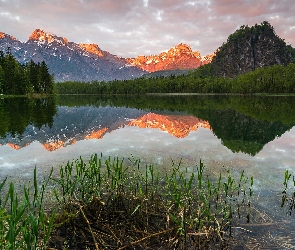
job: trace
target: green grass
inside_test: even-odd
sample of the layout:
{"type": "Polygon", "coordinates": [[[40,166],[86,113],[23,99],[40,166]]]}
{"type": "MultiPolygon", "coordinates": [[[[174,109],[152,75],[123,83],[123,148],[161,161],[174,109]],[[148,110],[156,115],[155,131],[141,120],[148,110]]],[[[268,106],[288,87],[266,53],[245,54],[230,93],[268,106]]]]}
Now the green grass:
{"type": "Polygon", "coordinates": [[[295,176],[287,170],[285,172],[285,176],[283,184],[284,185],[284,189],[282,192],[281,208],[282,207],[287,207],[288,212],[290,215],[290,217],[293,211],[294,213],[295,207],[295,176]]]}
{"type": "Polygon", "coordinates": [[[49,176],[40,183],[37,180],[35,169],[33,184],[23,186],[22,190],[16,192],[13,183],[7,184],[5,179],[0,186],[3,194],[5,185],[9,185],[8,191],[0,201],[0,249],[45,249],[49,246],[58,249],[128,249],[132,248],[141,249],[156,249],[160,247],[183,249],[193,248],[202,249],[211,247],[226,248],[231,238],[231,230],[234,219],[242,216],[249,221],[252,195],[253,177],[247,178],[243,171],[238,178],[234,178],[229,170],[225,176],[210,176],[201,160],[193,169],[184,168],[180,163],[172,163],[170,173],[162,173],[156,170],[153,165],[142,166],[140,160],[132,158],[127,160],[109,157],[105,159],[95,154],[86,162],[81,158],[59,167],[58,173],[50,172],[49,176]],[[56,201],[48,203],[48,195],[54,195],[56,201]],[[55,208],[48,212],[48,207],[55,208]]]}
{"type": "MultiPolygon", "coordinates": [[[[51,215],[47,216],[44,210],[43,201],[45,190],[51,177],[51,174],[42,184],[40,188],[37,183],[36,170],[34,170],[33,187],[29,185],[22,187],[21,198],[19,196],[12,181],[10,184],[7,192],[3,199],[0,199],[0,249],[37,249],[37,246],[41,247],[45,249],[49,238],[55,216],[55,212],[51,210],[51,215]]],[[[0,184],[0,194],[6,182],[6,179],[0,184]]]]}

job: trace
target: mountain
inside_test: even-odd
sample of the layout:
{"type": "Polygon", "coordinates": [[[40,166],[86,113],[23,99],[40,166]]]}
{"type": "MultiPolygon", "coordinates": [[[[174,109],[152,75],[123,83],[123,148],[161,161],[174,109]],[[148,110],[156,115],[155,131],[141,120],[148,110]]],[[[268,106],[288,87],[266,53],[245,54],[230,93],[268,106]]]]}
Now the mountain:
{"type": "Polygon", "coordinates": [[[285,43],[284,40],[277,36],[272,26],[266,21],[265,21],[259,25],[257,24],[251,27],[246,26],[242,26],[227,38],[227,42],[217,49],[216,54],[210,65],[212,74],[216,76],[227,77],[232,77],[249,72],[262,67],[276,65],[274,64],[282,65],[286,65],[295,60],[294,59],[295,49],[285,43]]]}
{"type": "Polygon", "coordinates": [[[160,71],[165,70],[182,70],[195,69],[203,65],[211,62],[214,55],[209,55],[202,57],[198,51],[194,52],[192,50],[188,45],[181,43],[169,49],[168,52],[163,52],[158,55],[143,56],[139,56],[136,58],[128,58],[126,59],[131,65],[136,66],[143,70],[150,72],[160,71]]]}
{"type": "Polygon", "coordinates": [[[66,38],[57,36],[39,29],[36,29],[30,36],[27,42],[22,42],[11,36],[1,32],[0,35],[0,50],[5,52],[9,48],[11,52],[19,62],[23,64],[31,60],[38,62],[45,61],[51,74],[54,74],[55,81],[65,81],[69,80],[74,81],[91,81],[95,80],[100,81],[107,81],[116,79],[121,80],[139,77],[146,72],[136,67],[132,66],[123,58],[118,57],[100,49],[97,44],[78,44],[73,42],[69,42],[66,38]]]}
{"type": "Polygon", "coordinates": [[[135,58],[122,58],[105,51],[101,50],[97,44],[88,44],[69,42],[67,38],[57,36],[39,29],[35,29],[26,42],[22,42],[7,34],[0,32],[0,50],[5,51],[9,50],[18,61],[22,64],[30,61],[39,62],[45,61],[51,74],[53,74],[56,81],[83,81],[87,82],[95,80],[99,81],[122,80],[136,78],[141,76],[146,73],[164,70],[166,71],[173,70],[185,70],[194,69],[210,62],[214,55],[209,55],[202,57],[198,51],[194,52],[188,45],[182,43],[158,55],[142,56],[135,58]]]}
{"type": "Polygon", "coordinates": [[[0,32],[0,50],[5,52],[9,47],[11,52],[20,63],[25,63],[31,60],[38,62],[45,61],[51,74],[54,74],[55,81],[83,81],[87,82],[95,80],[99,81],[122,80],[136,78],[148,73],[159,72],[157,75],[171,75],[169,71],[179,74],[185,74],[187,70],[195,69],[206,64],[211,75],[225,77],[232,77],[252,71],[258,68],[277,64],[280,65],[286,65],[295,60],[295,49],[285,43],[284,40],[277,36],[273,27],[265,20],[262,24],[250,27],[246,26],[242,26],[227,38],[227,42],[221,46],[211,55],[203,56],[197,51],[193,52],[189,45],[181,43],[158,55],[140,56],[133,58],[122,58],[112,54],[99,48],[98,44],[88,44],[69,42],[66,38],[57,36],[39,29],[34,31],[26,42],[22,42],[11,36],[4,33],[0,32]]]}

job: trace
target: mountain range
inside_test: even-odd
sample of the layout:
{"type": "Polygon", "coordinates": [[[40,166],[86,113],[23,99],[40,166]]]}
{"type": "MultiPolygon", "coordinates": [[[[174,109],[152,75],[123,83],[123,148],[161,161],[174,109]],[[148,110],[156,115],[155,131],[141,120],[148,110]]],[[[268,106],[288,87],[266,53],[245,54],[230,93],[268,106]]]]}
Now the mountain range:
{"type": "Polygon", "coordinates": [[[137,78],[143,75],[146,77],[163,76],[174,74],[186,74],[187,70],[195,69],[201,66],[206,65],[208,71],[211,76],[224,77],[234,77],[262,67],[274,65],[286,65],[295,61],[295,49],[290,45],[286,45],[285,41],[276,35],[273,27],[267,21],[250,27],[246,26],[242,26],[229,36],[226,42],[224,43],[211,55],[201,56],[198,51],[192,51],[189,45],[181,43],[158,55],[140,56],[133,58],[125,58],[119,57],[101,49],[97,44],[88,44],[69,42],[66,38],[57,36],[39,29],[34,31],[26,42],[22,42],[7,34],[0,32],[0,51],[5,51],[9,50],[18,61],[23,64],[31,60],[35,62],[45,61],[49,69],[49,72],[54,75],[54,79],[59,82],[66,81],[82,81],[89,82],[94,80],[99,81],[122,80],[137,78]],[[155,73],[150,76],[146,76],[148,73],[155,73]]]}
{"type": "Polygon", "coordinates": [[[74,81],[93,81],[91,80],[107,81],[115,79],[121,80],[135,78],[141,76],[144,72],[142,70],[128,64],[127,64],[125,59],[113,55],[106,51],[102,51],[96,44],[77,44],[73,42],[69,42],[66,38],[56,36],[39,29],[36,29],[30,36],[27,42],[22,42],[11,36],[0,32],[0,50],[5,51],[9,50],[18,61],[23,64],[31,60],[38,62],[45,61],[49,69],[49,72],[54,75],[55,81],[65,81],[69,80],[74,81]]]}
{"type": "Polygon", "coordinates": [[[193,52],[191,48],[185,44],[181,43],[169,49],[168,52],[163,52],[158,55],[143,56],[139,56],[136,58],[126,58],[127,62],[134,66],[138,67],[146,71],[151,72],[166,70],[178,70],[195,69],[203,65],[211,62],[214,54],[202,57],[198,51],[193,52]]]}
{"type": "Polygon", "coordinates": [[[49,72],[54,75],[55,81],[83,81],[87,82],[95,80],[99,81],[122,80],[136,78],[141,76],[147,73],[162,70],[175,70],[194,69],[207,63],[211,62],[213,55],[202,57],[198,51],[193,52],[190,46],[181,43],[158,55],[144,56],[139,56],[136,58],[124,58],[114,55],[109,52],[101,50],[97,44],[88,44],[69,42],[66,38],[57,36],[37,28],[29,37],[27,41],[23,42],[10,35],[0,32],[0,51],[5,52],[9,50],[18,61],[22,64],[30,61],[39,62],[45,61],[49,69],[49,72]]]}

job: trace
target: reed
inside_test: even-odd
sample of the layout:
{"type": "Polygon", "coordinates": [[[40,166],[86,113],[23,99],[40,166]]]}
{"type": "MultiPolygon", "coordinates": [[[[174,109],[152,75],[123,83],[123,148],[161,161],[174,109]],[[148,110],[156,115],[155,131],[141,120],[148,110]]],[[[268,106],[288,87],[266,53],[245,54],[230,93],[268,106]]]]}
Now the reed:
{"type": "MultiPolygon", "coordinates": [[[[108,157],[106,161],[94,154],[87,164],[81,158],[74,163],[69,163],[64,167],[60,167],[60,177],[51,179],[57,184],[55,192],[58,201],[68,205],[73,204],[69,210],[63,209],[67,214],[78,214],[73,212],[75,204],[79,204],[77,208],[83,208],[88,222],[92,214],[86,215],[89,207],[98,206],[91,212],[99,214],[100,218],[108,218],[110,224],[117,223],[118,228],[114,227],[108,233],[115,232],[116,237],[122,237],[121,248],[128,238],[127,234],[120,235],[124,230],[128,232],[127,225],[144,235],[153,235],[158,229],[158,232],[168,230],[165,236],[168,243],[170,237],[176,239],[173,241],[174,247],[185,249],[193,244],[200,244],[196,247],[208,244],[216,244],[222,242],[226,237],[230,238],[233,216],[241,216],[240,207],[250,207],[250,201],[253,194],[253,177],[247,179],[243,171],[240,177],[235,180],[229,170],[224,178],[220,173],[216,181],[210,180],[209,175],[205,175],[205,167],[201,160],[195,170],[189,173],[187,168],[181,167],[181,161],[177,164],[173,163],[169,173],[163,174],[156,170],[152,164],[142,167],[140,161],[133,158],[128,159],[129,165],[122,159],[108,157]],[[118,229],[121,220],[126,222],[124,229],[118,229]],[[132,226],[128,221],[133,222],[132,226]]],[[[59,218],[59,226],[63,221],[68,225],[70,221],[80,220],[78,216],[70,218],[61,214],[59,218]]],[[[93,231],[101,232],[101,225],[93,231]]],[[[131,240],[125,244],[132,244],[131,240]]],[[[102,248],[107,246],[101,243],[102,248]]],[[[249,213],[244,216],[249,218],[249,213]]]]}
{"type": "Polygon", "coordinates": [[[293,211],[295,210],[295,178],[294,174],[290,173],[289,170],[286,170],[285,173],[283,185],[284,185],[284,189],[282,192],[281,207],[287,207],[287,213],[289,213],[291,217],[293,211]]]}
{"type": "MultiPolygon", "coordinates": [[[[225,176],[219,175],[212,179],[201,161],[190,170],[182,165],[181,160],[177,164],[172,162],[171,170],[167,173],[161,173],[152,165],[142,166],[140,160],[133,157],[123,159],[99,156],[95,154],[86,162],[81,158],[59,167],[57,175],[53,175],[53,170],[42,182],[38,182],[35,168],[33,184],[24,186],[20,195],[16,191],[13,183],[9,184],[8,192],[0,202],[0,249],[45,249],[49,247],[57,249],[125,249],[129,248],[144,249],[156,249],[160,247],[179,249],[188,249],[225,248],[231,238],[231,229],[235,217],[244,216],[250,218],[249,214],[242,214],[241,207],[246,207],[250,213],[251,198],[253,194],[253,178],[247,178],[243,171],[239,178],[234,178],[231,172],[227,171],[225,176]],[[47,189],[53,190],[56,201],[49,206],[56,208],[49,213],[45,213],[47,189]]],[[[0,192],[6,184],[5,179],[0,185],[0,192]]]]}
{"type": "MultiPolygon", "coordinates": [[[[47,188],[52,172],[51,172],[46,180],[39,187],[36,172],[36,168],[34,169],[33,185],[27,185],[23,187],[21,195],[18,194],[13,183],[11,182],[4,200],[0,200],[0,249],[37,249],[38,246],[46,249],[47,244],[49,239],[55,215],[55,211],[51,211],[51,215],[47,215],[43,206],[43,200],[46,188],[47,188]]],[[[0,186],[0,194],[5,184],[6,179],[5,179],[0,186]]]]}

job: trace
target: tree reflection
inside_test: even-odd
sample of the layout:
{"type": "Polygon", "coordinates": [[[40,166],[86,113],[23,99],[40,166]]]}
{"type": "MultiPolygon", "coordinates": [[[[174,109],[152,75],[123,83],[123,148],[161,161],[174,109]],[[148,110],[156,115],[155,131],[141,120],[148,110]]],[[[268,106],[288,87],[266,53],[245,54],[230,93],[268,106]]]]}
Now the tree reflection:
{"type": "Polygon", "coordinates": [[[43,126],[47,126],[51,127],[53,124],[53,118],[57,111],[56,102],[54,98],[40,98],[36,99],[30,98],[5,98],[0,100],[0,137],[4,138],[9,135],[13,137],[21,137],[28,125],[32,125],[39,129],[43,126]]]}
{"type": "Polygon", "coordinates": [[[116,96],[94,96],[87,98],[78,98],[69,96],[60,100],[63,105],[73,105],[79,103],[83,106],[88,105],[99,107],[100,106],[106,106],[125,107],[141,109],[158,113],[184,112],[200,119],[208,121],[215,135],[222,140],[222,143],[233,152],[243,152],[251,155],[255,155],[269,142],[273,140],[292,128],[295,124],[295,96],[223,96],[219,95],[213,96],[198,95],[192,96],[182,96],[152,95],[150,96],[116,96]]]}
{"type": "Polygon", "coordinates": [[[233,152],[243,152],[250,155],[256,155],[269,142],[280,136],[292,128],[295,124],[295,96],[258,96],[254,97],[246,96],[205,96],[201,95],[189,96],[143,96],[59,96],[56,100],[52,98],[40,99],[14,98],[0,100],[0,137],[2,137],[2,144],[13,143],[12,138],[18,137],[20,140],[25,131],[26,139],[22,140],[21,146],[25,146],[34,140],[38,140],[43,144],[57,142],[65,146],[73,141],[86,139],[95,134],[96,137],[103,137],[106,132],[115,130],[128,125],[128,119],[138,119],[143,122],[142,116],[151,113],[147,122],[164,127],[166,131],[182,131],[186,129],[189,134],[193,129],[196,119],[201,120],[206,123],[217,137],[221,140],[223,145],[233,152]],[[32,125],[37,129],[42,129],[43,133],[34,134],[35,130],[26,131],[27,125],[32,125]],[[59,110],[59,116],[54,124],[54,117],[57,112],[57,105],[65,107],[59,110]],[[98,131],[104,128],[104,133],[98,135],[98,131]],[[72,112],[70,107],[76,107],[72,112]],[[62,138],[59,134],[63,131],[62,138]],[[47,126],[46,130],[43,126],[47,126]]]}

